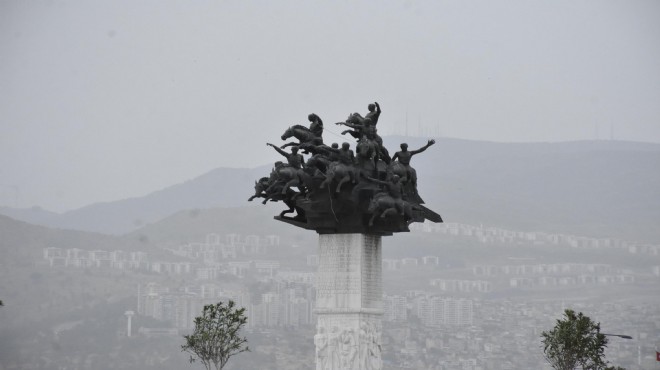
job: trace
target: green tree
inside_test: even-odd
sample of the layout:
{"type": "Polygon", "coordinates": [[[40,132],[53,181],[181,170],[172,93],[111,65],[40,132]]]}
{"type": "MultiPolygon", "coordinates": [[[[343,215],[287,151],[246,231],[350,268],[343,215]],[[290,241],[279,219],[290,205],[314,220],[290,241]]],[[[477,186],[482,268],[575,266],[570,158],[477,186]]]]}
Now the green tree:
{"type": "Polygon", "coordinates": [[[553,329],[549,331],[544,331],[541,335],[544,348],[544,357],[555,370],[572,370],[576,369],[589,370],[605,370],[624,369],[617,367],[608,367],[604,352],[608,342],[606,336],[600,333],[600,323],[596,323],[582,313],[567,309],[562,319],[558,319],[553,329]]]}
{"type": "Polygon", "coordinates": [[[246,338],[239,335],[239,331],[247,322],[245,315],[245,308],[237,308],[234,301],[230,300],[226,305],[222,302],[204,306],[202,315],[195,318],[194,322],[195,326],[192,334],[184,336],[186,343],[181,346],[182,350],[191,354],[190,359],[191,364],[198,358],[208,370],[212,370],[212,366],[217,370],[222,369],[231,357],[242,352],[249,351],[246,338]]]}

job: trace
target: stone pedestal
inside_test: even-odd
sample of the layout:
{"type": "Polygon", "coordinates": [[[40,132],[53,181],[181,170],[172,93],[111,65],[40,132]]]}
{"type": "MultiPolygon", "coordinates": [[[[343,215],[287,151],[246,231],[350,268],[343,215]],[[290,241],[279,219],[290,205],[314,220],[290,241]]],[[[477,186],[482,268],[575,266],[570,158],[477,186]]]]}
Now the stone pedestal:
{"type": "Polygon", "coordinates": [[[319,239],[319,266],[317,276],[317,286],[316,313],[318,318],[317,333],[314,339],[316,347],[316,370],[382,370],[381,351],[381,341],[383,306],[382,301],[382,264],[381,237],[376,235],[356,234],[320,234],[319,239]]]}

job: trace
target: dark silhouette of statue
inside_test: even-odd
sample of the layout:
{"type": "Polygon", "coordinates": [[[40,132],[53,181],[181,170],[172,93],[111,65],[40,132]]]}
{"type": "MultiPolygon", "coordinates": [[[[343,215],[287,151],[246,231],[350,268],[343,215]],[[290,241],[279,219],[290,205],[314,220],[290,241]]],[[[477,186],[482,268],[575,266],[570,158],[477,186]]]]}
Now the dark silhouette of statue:
{"type": "Polygon", "coordinates": [[[312,113],[308,115],[308,119],[310,122],[310,126],[309,128],[312,133],[318,137],[321,138],[323,133],[323,123],[321,119],[317,114],[313,113],[312,113]]]}
{"type": "Polygon", "coordinates": [[[379,103],[373,103],[368,106],[369,112],[363,117],[356,113],[350,115],[346,121],[336,123],[349,127],[343,134],[348,133],[358,140],[354,152],[346,142],[340,146],[335,142],[330,147],[323,143],[323,123],[319,116],[313,113],[307,115],[311,126],[293,125],[286,130],[281,139],[295,138],[299,142],[290,142],[279,147],[271,143],[267,143],[287,160],[276,162],[269,176],[255,181],[254,193],[248,200],[263,198],[262,203],[281,201],[288,206],[276,219],[320,233],[364,233],[387,235],[408,230],[409,223],[422,221],[443,222],[438,214],[423,206],[423,202],[417,193],[417,173],[410,165],[412,157],[427,149],[436,142],[432,139],[420,149],[409,151],[407,144],[401,144],[401,149],[391,159],[375,127],[382,113],[379,103]],[[291,147],[290,152],[284,151],[285,147],[291,147]],[[310,156],[306,161],[303,154],[310,156]]]}
{"type": "Polygon", "coordinates": [[[382,138],[378,135],[376,126],[381,113],[381,109],[379,104],[376,102],[368,105],[369,112],[363,117],[358,113],[354,113],[349,116],[346,121],[335,123],[338,125],[343,125],[353,129],[343,131],[342,134],[349,134],[359,141],[368,140],[374,141],[377,145],[375,153],[376,160],[382,159],[386,163],[390,163],[390,157],[388,151],[383,145],[382,138]]]}
{"type": "Polygon", "coordinates": [[[381,109],[378,103],[374,102],[373,104],[369,104],[368,107],[369,112],[365,115],[365,120],[369,119],[374,126],[376,126],[378,122],[378,119],[381,113],[381,109]]]}
{"type": "Polygon", "coordinates": [[[435,140],[429,140],[427,144],[419,149],[418,150],[408,151],[408,144],[404,143],[400,144],[401,151],[396,152],[392,158],[392,161],[397,161],[402,164],[406,171],[407,179],[416,187],[417,181],[416,170],[409,165],[413,155],[426,151],[425,150],[429,147],[434,144],[435,144],[435,140]]]}
{"type": "Polygon", "coordinates": [[[291,153],[288,153],[271,143],[267,143],[267,145],[272,147],[279,153],[286,158],[289,165],[297,169],[301,169],[304,163],[304,157],[300,154],[298,154],[298,147],[294,146],[291,149],[291,153]]]}

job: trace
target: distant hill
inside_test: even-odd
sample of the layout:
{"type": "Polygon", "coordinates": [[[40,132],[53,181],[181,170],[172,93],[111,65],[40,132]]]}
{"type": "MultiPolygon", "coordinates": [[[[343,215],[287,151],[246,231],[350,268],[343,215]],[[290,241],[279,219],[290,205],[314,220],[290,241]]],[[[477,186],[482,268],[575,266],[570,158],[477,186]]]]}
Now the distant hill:
{"type": "MultiPolygon", "coordinates": [[[[413,158],[412,164],[418,171],[420,192],[428,207],[441,214],[446,222],[478,223],[520,230],[537,230],[623,238],[633,240],[660,241],[660,229],[656,226],[660,219],[660,144],[611,141],[593,141],[558,143],[499,143],[440,138],[429,150],[413,158]]],[[[95,204],[58,215],[39,210],[0,209],[0,213],[29,222],[56,227],[119,234],[130,232],[184,210],[235,207],[246,205],[256,179],[269,173],[270,164],[254,169],[238,169],[220,168],[191,180],[141,197],[112,202],[95,204]]],[[[385,137],[385,144],[393,154],[401,141],[407,141],[414,150],[426,142],[422,138],[385,137]]],[[[268,205],[269,215],[278,214],[279,207],[268,205]]]]}
{"type": "Polygon", "coordinates": [[[39,208],[19,209],[0,207],[0,213],[16,219],[32,223],[56,228],[82,230],[113,234],[121,234],[129,232],[182,210],[200,208],[225,207],[233,207],[247,204],[246,200],[253,192],[254,180],[270,172],[269,165],[254,169],[218,168],[191,180],[162,189],[141,197],[132,198],[111,202],[97,203],[60,214],[49,212],[39,208]]]}
{"type": "Polygon", "coordinates": [[[54,247],[67,249],[72,248],[87,250],[123,250],[130,251],[141,250],[145,251],[151,248],[144,240],[134,239],[89,232],[72,230],[61,230],[30,224],[0,215],[0,261],[0,265],[7,264],[21,264],[33,266],[35,261],[41,259],[43,254],[43,248],[54,247]]]}
{"type": "Polygon", "coordinates": [[[256,235],[262,236],[269,235],[277,235],[293,244],[299,243],[305,237],[313,234],[279,221],[274,220],[273,216],[280,212],[280,205],[272,202],[267,205],[260,205],[226,208],[196,209],[180,211],[157,222],[145,226],[124,236],[136,241],[145,240],[155,243],[187,243],[193,241],[203,241],[207,234],[214,233],[222,236],[227,234],[256,235]]]}

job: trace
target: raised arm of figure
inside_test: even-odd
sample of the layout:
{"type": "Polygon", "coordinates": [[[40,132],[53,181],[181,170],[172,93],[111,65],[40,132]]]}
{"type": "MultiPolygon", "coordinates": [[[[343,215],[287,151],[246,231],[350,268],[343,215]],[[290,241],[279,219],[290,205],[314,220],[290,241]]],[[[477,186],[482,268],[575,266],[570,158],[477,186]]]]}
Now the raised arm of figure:
{"type": "MultiPolygon", "coordinates": [[[[274,148],[278,153],[287,158],[288,158],[290,154],[281,149],[273,144],[269,143],[267,143],[267,146],[270,146],[274,148]]],[[[294,145],[295,144],[290,143],[288,144],[285,144],[285,146],[288,146],[289,144],[294,145]]]]}
{"type": "Polygon", "coordinates": [[[431,139],[432,140],[429,140],[427,144],[419,149],[418,150],[410,151],[411,155],[411,156],[422,152],[432,145],[435,144],[435,140],[431,139]]]}

